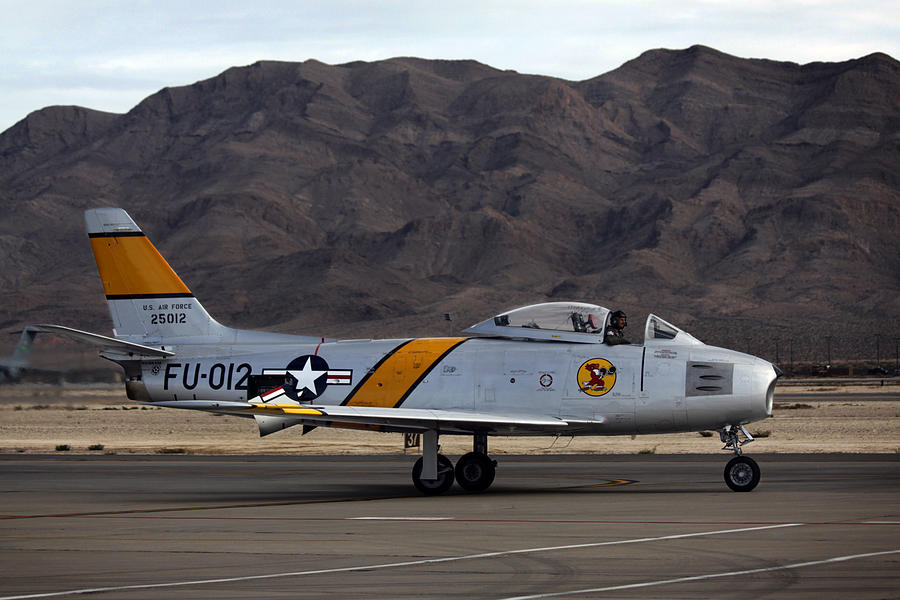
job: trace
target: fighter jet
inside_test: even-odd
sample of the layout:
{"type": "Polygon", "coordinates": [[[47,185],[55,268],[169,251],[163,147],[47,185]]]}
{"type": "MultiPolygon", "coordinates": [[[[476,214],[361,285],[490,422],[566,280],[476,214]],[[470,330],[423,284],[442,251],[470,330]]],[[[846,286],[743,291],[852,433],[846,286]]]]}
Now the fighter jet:
{"type": "Polygon", "coordinates": [[[19,338],[11,356],[0,359],[0,384],[15,384],[25,380],[48,382],[60,384],[64,381],[66,373],[62,370],[36,366],[29,359],[35,337],[39,331],[31,327],[26,327],[20,332],[12,332],[19,334],[19,338]]]}
{"type": "Polygon", "coordinates": [[[341,340],[234,329],[215,321],[124,209],[102,208],[85,211],[87,230],[114,325],[113,338],[57,325],[36,325],[31,328],[99,345],[101,356],[120,364],[124,371],[128,398],[156,406],[206,411],[255,419],[262,436],[300,425],[304,433],[319,426],[422,434],[422,455],[411,468],[414,486],[427,496],[447,492],[455,483],[468,492],[486,491],[494,480],[497,464],[488,453],[488,439],[493,436],[556,436],[623,435],[718,430],[725,450],[735,454],[724,469],[725,483],[736,492],[753,490],[761,479],[758,464],[741,451],[753,439],[744,426],[770,416],[778,370],[771,363],[751,355],[707,345],[653,313],[646,319],[643,344],[611,343],[605,333],[612,313],[600,305],[578,302],[550,302],[505,311],[465,329],[460,337],[369,340],[341,340]],[[440,435],[472,435],[473,449],[453,463],[438,450],[440,435]]]}
{"type": "Polygon", "coordinates": [[[42,372],[47,371],[42,369],[35,369],[30,363],[28,359],[32,346],[35,337],[38,332],[32,328],[25,327],[21,333],[18,341],[12,355],[8,358],[0,360],[0,384],[5,383],[13,383],[18,382],[23,374],[27,371],[38,370],[42,372]]]}

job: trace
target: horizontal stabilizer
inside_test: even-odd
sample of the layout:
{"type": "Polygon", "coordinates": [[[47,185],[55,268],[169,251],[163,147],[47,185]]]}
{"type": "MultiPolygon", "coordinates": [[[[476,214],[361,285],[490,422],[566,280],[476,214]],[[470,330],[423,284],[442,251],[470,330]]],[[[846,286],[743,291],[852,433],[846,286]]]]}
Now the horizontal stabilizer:
{"type": "Polygon", "coordinates": [[[104,351],[115,353],[125,353],[139,357],[173,357],[174,353],[163,349],[125,341],[93,333],[58,325],[39,324],[29,326],[29,329],[43,333],[47,333],[69,338],[78,341],[102,347],[104,351]]]}

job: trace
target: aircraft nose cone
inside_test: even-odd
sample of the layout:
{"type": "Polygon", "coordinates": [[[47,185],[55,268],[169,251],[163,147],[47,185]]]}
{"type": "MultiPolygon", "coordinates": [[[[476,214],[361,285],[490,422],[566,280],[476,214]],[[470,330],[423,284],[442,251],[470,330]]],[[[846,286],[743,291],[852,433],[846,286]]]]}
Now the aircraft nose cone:
{"type": "Polygon", "coordinates": [[[783,371],[773,364],[769,363],[773,370],[763,375],[763,381],[765,389],[764,404],[765,415],[771,417],[774,399],[774,392],[778,379],[783,375],[783,371]]]}

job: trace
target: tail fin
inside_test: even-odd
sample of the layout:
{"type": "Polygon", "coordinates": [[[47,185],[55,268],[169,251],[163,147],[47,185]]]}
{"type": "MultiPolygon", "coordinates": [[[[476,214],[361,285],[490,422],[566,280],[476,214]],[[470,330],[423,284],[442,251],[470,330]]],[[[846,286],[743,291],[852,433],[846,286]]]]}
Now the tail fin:
{"type": "MultiPolygon", "coordinates": [[[[92,249],[107,299],[117,338],[139,338],[144,341],[162,343],[173,338],[217,338],[227,330],[210,316],[137,225],[124,210],[116,208],[102,208],[85,211],[85,220],[92,249]]],[[[202,341],[196,339],[183,341],[202,341]]]]}
{"type": "Polygon", "coordinates": [[[31,327],[25,327],[21,333],[20,337],[10,360],[11,364],[20,367],[25,367],[29,365],[29,358],[34,340],[38,331],[31,327]]]}

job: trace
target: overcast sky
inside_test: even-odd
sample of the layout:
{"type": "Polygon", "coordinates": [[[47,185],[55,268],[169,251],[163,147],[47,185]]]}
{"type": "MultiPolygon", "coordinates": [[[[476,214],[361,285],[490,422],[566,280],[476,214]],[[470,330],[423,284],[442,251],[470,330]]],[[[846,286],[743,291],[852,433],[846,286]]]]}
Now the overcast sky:
{"type": "Polygon", "coordinates": [[[413,1],[402,0],[228,1],[0,0],[0,132],[8,128],[32,111],[51,105],[77,105],[121,114],[163,87],[185,85],[214,76],[231,66],[247,65],[262,59],[301,61],[312,58],[331,64],[405,56],[441,59],[474,59],[497,68],[583,80],[614,69],[651,48],[684,48],[700,43],[734,55],[806,63],[816,61],[843,61],[879,51],[900,59],[900,0],[738,0],[622,1],[589,0],[413,1]]]}

